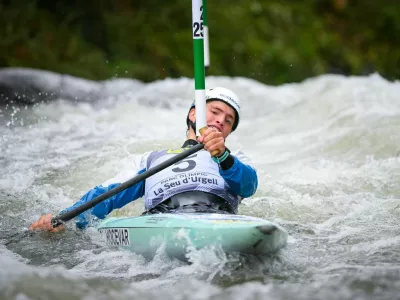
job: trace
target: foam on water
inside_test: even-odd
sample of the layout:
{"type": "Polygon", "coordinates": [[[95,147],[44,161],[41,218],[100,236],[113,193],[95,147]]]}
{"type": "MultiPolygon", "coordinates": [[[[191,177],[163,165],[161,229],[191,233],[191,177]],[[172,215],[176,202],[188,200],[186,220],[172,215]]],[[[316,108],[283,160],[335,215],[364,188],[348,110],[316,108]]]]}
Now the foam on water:
{"type": "MultiPolygon", "coordinates": [[[[397,250],[400,245],[398,223],[400,215],[400,120],[400,82],[390,82],[376,74],[366,77],[321,76],[298,83],[272,87],[247,78],[207,77],[207,86],[230,86],[243,100],[243,115],[239,128],[226,140],[230,149],[242,149],[258,169],[259,189],[252,198],[244,200],[239,212],[275,221],[287,229],[290,235],[287,247],[276,256],[260,258],[227,255],[217,248],[200,250],[190,249],[188,256],[189,264],[166,257],[161,246],[153,261],[146,261],[143,257],[106,248],[98,240],[94,229],[80,234],[70,223],[68,232],[58,236],[26,235],[26,227],[43,213],[54,213],[72,204],[89,189],[120,172],[143,152],[166,147],[180,147],[185,137],[185,118],[193,97],[193,81],[186,78],[162,80],[147,84],[124,82],[108,85],[107,97],[95,103],[76,104],[62,100],[30,107],[14,107],[0,108],[0,207],[1,245],[0,295],[5,299],[37,299],[59,294],[59,299],[126,299],[134,297],[145,299],[252,299],[266,298],[283,299],[393,299],[399,293],[400,257],[397,250]]],[[[143,201],[139,200],[114,214],[119,215],[139,215],[143,208],[143,201]]]]}

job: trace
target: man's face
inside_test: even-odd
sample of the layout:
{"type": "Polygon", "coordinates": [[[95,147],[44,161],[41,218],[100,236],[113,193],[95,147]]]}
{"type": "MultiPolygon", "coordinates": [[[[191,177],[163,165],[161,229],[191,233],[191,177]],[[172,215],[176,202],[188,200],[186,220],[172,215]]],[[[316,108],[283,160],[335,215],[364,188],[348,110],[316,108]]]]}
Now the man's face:
{"type": "MultiPolygon", "coordinates": [[[[221,101],[216,100],[214,101],[208,101],[206,105],[206,114],[207,126],[215,128],[222,133],[224,138],[225,138],[231,133],[232,129],[235,119],[235,113],[234,109],[225,103],[221,101]]],[[[194,122],[196,117],[195,114],[195,109],[192,109],[189,114],[189,117],[192,122],[194,122]]]]}

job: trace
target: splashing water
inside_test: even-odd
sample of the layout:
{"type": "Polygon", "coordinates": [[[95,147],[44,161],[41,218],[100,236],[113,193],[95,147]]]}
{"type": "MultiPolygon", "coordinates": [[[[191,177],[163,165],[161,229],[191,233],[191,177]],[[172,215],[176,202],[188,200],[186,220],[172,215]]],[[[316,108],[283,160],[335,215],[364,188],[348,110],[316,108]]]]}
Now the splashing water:
{"type": "MultiPolygon", "coordinates": [[[[188,256],[190,264],[167,258],[161,246],[152,262],[134,254],[108,249],[98,242],[96,230],[76,231],[70,223],[68,230],[58,235],[27,233],[26,228],[43,213],[55,213],[76,201],[88,190],[116,174],[138,155],[146,151],[181,146],[185,137],[185,118],[193,96],[193,81],[188,79],[169,79],[148,84],[136,85],[136,89],[92,103],[75,104],[62,100],[26,107],[7,106],[0,109],[0,204],[2,213],[0,217],[0,298],[6,299],[214,299],[395,299],[400,291],[399,219],[400,215],[400,106],[400,83],[387,81],[376,74],[366,77],[348,77],[327,75],[309,79],[301,83],[271,87],[246,78],[207,77],[207,87],[224,86],[231,88],[243,99],[243,115],[240,126],[227,140],[228,147],[241,150],[252,159],[258,171],[259,189],[253,198],[243,200],[239,213],[275,221],[286,228],[290,234],[288,245],[277,254],[269,257],[251,257],[228,255],[217,247],[199,250],[189,249],[188,256]]],[[[121,209],[117,215],[139,215],[143,208],[143,201],[139,200],[121,209]]]]}

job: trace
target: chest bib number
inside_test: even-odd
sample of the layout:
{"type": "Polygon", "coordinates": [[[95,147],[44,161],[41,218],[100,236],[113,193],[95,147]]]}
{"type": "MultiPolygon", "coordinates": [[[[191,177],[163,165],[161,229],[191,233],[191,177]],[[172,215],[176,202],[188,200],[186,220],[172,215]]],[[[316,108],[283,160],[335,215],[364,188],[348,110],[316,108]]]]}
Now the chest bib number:
{"type": "MultiPolygon", "coordinates": [[[[168,198],[175,194],[193,190],[209,192],[216,194],[220,194],[224,190],[225,184],[224,179],[220,176],[218,166],[214,162],[207,151],[201,151],[190,156],[176,163],[170,167],[150,177],[146,181],[146,200],[150,207],[150,203],[155,204],[168,198]]],[[[164,156],[155,161],[154,164],[160,163],[168,158],[168,156],[164,156]]]]}
{"type": "Polygon", "coordinates": [[[196,161],[189,158],[193,158],[197,156],[197,154],[193,154],[195,155],[189,156],[185,159],[174,164],[174,166],[180,166],[178,167],[172,168],[171,171],[176,172],[176,173],[189,171],[193,170],[196,166],[196,161]]]}

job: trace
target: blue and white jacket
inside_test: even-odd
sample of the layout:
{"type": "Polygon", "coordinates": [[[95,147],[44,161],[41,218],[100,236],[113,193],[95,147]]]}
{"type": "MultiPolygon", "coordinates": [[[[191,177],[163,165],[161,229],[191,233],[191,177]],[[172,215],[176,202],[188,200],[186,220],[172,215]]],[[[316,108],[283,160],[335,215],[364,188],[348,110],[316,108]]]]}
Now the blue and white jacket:
{"type": "MultiPolygon", "coordinates": [[[[76,224],[78,228],[84,229],[93,218],[103,219],[114,210],[122,207],[131,202],[145,196],[145,209],[149,210],[176,194],[192,190],[198,190],[215,194],[221,198],[225,199],[235,213],[242,198],[250,197],[256,192],[258,184],[257,174],[249,159],[240,151],[230,154],[228,158],[219,165],[213,160],[207,151],[201,150],[196,154],[169,167],[100,203],[88,211],[76,217],[76,224]]],[[[73,205],[59,213],[69,211],[112,189],[136,175],[144,172],[153,166],[158,164],[176,154],[180,150],[164,150],[155,152],[148,152],[139,157],[130,169],[123,172],[111,179],[87,192],[82,198],[73,205]]],[[[181,148],[185,148],[197,144],[195,140],[187,140],[181,148]]]]}

